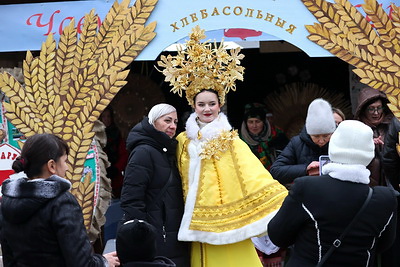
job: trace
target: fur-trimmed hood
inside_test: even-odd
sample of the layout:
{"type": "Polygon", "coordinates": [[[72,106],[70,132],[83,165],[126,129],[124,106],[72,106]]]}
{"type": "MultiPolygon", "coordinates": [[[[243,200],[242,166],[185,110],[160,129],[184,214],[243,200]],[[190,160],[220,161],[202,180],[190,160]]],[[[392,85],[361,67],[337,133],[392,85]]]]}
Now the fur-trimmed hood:
{"type": "Polygon", "coordinates": [[[197,115],[194,111],[189,117],[186,123],[186,133],[188,138],[192,140],[198,139],[200,130],[200,141],[216,138],[222,131],[230,131],[232,128],[225,114],[221,113],[219,114],[218,118],[207,124],[201,129],[196,120],[197,115]]]}
{"type": "MultiPolygon", "coordinates": [[[[382,92],[377,89],[366,87],[361,90],[358,97],[358,101],[354,117],[357,120],[361,120],[362,112],[365,109],[366,105],[376,101],[376,100],[381,99],[384,106],[389,102],[386,95],[382,92]]],[[[391,113],[390,110],[388,113],[385,109],[385,116],[391,113]]],[[[391,119],[391,115],[390,118],[384,120],[386,121],[391,119]]]]}
{"type": "Polygon", "coordinates": [[[3,182],[2,189],[3,198],[1,208],[3,216],[7,221],[15,223],[20,223],[29,219],[32,215],[49,201],[57,197],[67,191],[71,188],[71,182],[56,175],[52,175],[49,179],[32,179],[24,178],[8,179],[3,182]]]}

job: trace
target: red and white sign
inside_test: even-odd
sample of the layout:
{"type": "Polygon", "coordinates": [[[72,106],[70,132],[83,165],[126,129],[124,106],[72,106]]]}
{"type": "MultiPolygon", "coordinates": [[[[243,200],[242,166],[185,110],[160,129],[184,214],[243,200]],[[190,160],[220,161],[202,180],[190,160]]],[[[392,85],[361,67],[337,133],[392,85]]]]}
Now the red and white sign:
{"type": "Polygon", "coordinates": [[[6,143],[0,145],[0,184],[12,174],[14,174],[14,172],[12,169],[12,165],[14,161],[20,154],[20,150],[19,150],[12,146],[6,143]]]}

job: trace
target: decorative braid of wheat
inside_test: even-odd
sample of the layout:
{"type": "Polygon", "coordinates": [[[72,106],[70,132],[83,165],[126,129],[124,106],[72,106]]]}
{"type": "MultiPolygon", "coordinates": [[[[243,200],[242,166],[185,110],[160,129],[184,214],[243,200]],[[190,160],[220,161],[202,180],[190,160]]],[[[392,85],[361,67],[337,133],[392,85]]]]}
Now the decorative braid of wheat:
{"type": "Polygon", "coordinates": [[[306,26],[310,34],[308,38],[312,41],[348,63],[357,67],[353,71],[361,78],[361,82],[381,91],[385,92],[390,102],[389,107],[396,117],[400,119],[400,94],[399,82],[400,74],[400,59],[399,55],[400,49],[399,43],[400,37],[400,9],[393,4],[391,5],[392,11],[392,19],[375,0],[364,0],[363,9],[371,21],[371,23],[347,0],[335,0],[335,3],[330,3],[323,0],[301,0],[304,4],[320,23],[306,26]]]}
{"type": "Polygon", "coordinates": [[[129,7],[130,0],[124,0],[120,3],[115,1],[98,30],[98,19],[93,10],[85,16],[85,22],[78,40],[74,20],[64,30],[57,45],[51,34],[42,45],[40,56],[34,58],[29,51],[23,64],[23,70],[25,86],[21,85],[14,77],[7,73],[0,74],[0,88],[11,101],[4,104],[7,111],[6,116],[15,127],[27,137],[31,136],[37,133],[53,133],[60,136],[68,143],[70,150],[68,157],[69,169],[65,177],[72,182],[72,192],[82,207],[86,228],[90,227],[93,209],[94,184],[88,177],[82,181],[83,168],[87,153],[94,137],[93,126],[101,113],[117,93],[126,83],[125,79],[129,71],[125,69],[154,37],[156,21],[144,26],[158,0],[137,0],[133,6],[129,7]]]}

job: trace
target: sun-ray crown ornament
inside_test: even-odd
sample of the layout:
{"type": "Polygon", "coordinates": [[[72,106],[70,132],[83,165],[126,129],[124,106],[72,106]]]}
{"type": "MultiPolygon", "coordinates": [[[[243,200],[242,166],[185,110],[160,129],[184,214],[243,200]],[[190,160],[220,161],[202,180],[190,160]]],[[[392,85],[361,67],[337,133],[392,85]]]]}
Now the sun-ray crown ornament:
{"type": "Polygon", "coordinates": [[[215,90],[218,94],[221,107],[225,102],[225,96],[230,90],[235,91],[236,87],[235,81],[239,80],[243,81],[244,66],[240,66],[240,61],[244,58],[244,54],[239,54],[240,48],[230,49],[230,55],[226,50],[223,40],[219,45],[210,43],[207,41],[201,44],[200,40],[206,38],[204,31],[197,24],[189,35],[190,39],[186,43],[186,49],[179,48],[176,56],[169,55],[167,56],[162,55],[158,65],[164,68],[162,72],[165,76],[165,81],[169,82],[172,87],[171,92],[178,93],[181,97],[184,90],[188,102],[192,107],[194,104],[194,98],[202,89],[210,89],[215,90]]]}

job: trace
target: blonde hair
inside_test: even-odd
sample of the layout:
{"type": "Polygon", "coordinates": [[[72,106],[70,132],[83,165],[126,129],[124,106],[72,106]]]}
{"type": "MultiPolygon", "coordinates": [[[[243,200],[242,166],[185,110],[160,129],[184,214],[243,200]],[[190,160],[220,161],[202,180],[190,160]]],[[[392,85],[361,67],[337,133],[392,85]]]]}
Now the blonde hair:
{"type": "Polygon", "coordinates": [[[338,114],[342,119],[343,120],[347,119],[345,118],[345,114],[338,108],[332,107],[332,112],[338,114]]]}

